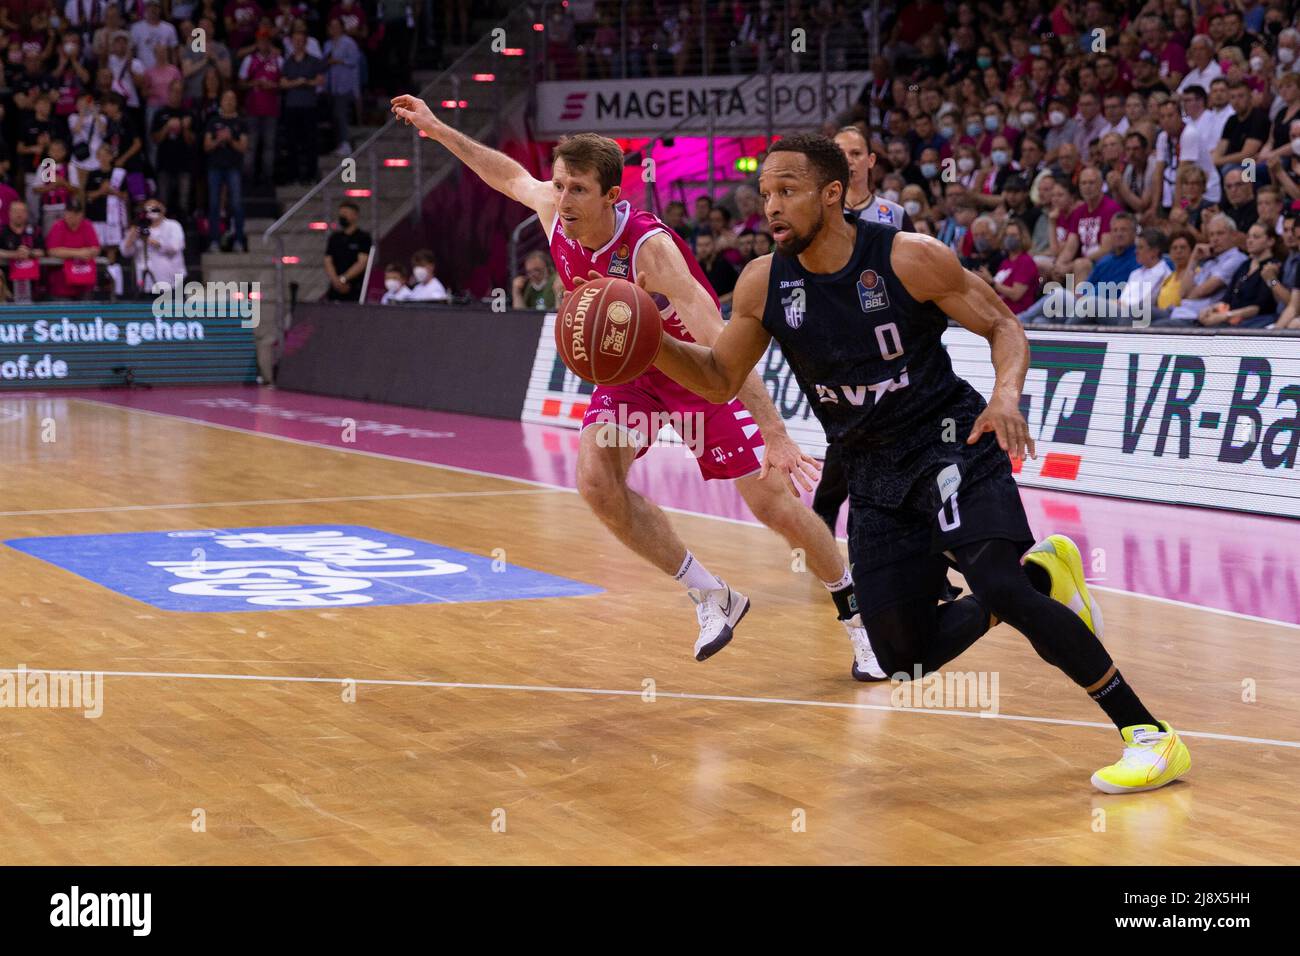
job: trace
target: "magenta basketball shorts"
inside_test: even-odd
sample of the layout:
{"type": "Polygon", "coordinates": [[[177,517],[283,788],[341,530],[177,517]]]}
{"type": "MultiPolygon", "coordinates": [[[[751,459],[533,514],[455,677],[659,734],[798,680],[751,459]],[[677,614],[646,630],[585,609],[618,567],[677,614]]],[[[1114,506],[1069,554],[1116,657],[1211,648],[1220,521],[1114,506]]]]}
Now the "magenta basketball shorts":
{"type": "Polygon", "coordinates": [[[676,431],[686,446],[682,453],[694,455],[704,479],[733,479],[756,473],[761,467],[763,438],[750,413],[737,399],[723,405],[711,403],[652,368],[648,373],[626,384],[614,386],[598,386],[593,393],[582,424],[583,429],[598,423],[614,423],[620,437],[610,440],[635,443],[638,459],[653,445],[661,428],[666,425],[676,431]]]}

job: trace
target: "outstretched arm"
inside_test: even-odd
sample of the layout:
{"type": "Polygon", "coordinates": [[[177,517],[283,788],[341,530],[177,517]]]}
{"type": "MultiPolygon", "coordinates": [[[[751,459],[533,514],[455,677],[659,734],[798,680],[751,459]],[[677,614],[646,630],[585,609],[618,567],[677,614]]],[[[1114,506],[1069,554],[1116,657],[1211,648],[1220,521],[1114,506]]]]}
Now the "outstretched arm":
{"type": "MultiPolygon", "coordinates": [[[[709,294],[691,273],[675,243],[665,233],[651,235],[637,252],[636,273],[640,284],[649,291],[659,293],[668,298],[691,336],[703,346],[715,345],[726,327],[709,294]]],[[[764,338],[762,349],[748,367],[748,372],[737,390],[728,394],[726,401],[735,395],[751,414],[761,431],[765,444],[764,477],[771,468],[786,473],[799,470],[799,461],[811,462],[789,435],[782,417],[753,367],[767,348],[764,338]]],[[[761,331],[762,299],[756,312],[761,321],[755,325],[761,331]]],[[[733,324],[736,320],[736,300],[733,294],[733,324]]],[[[765,278],[761,288],[765,295],[766,285],[765,278]]]]}
{"type": "Polygon", "coordinates": [[[554,187],[551,183],[535,179],[522,165],[504,154],[478,142],[443,123],[433,115],[427,103],[410,94],[402,94],[391,99],[392,112],[399,118],[423,131],[429,138],[441,143],[493,188],[536,211],[548,235],[553,229],[555,217],[554,187]]]}
{"type": "Polygon", "coordinates": [[[668,376],[711,402],[722,403],[737,395],[748,376],[767,349],[771,335],[762,327],[761,318],[770,268],[770,255],[753,260],[743,271],[733,293],[732,318],[714,338],[711,347],[695,343],[685,343],[664,333],[660,351],[654,364],[668,376]]]}
{"type": "Polygon", "coordinates": [[[901,234],[895,238],[891,259],[896,275],[910,294],[919,301],[932,302],[959,324],[989,341],[996,378],[988,406],[977,419],[966,443],[973,444],[986,432],[994,431],[1001,447],[1013,458],[1036,457],[1034,443],[1018,405],[1030,357],[1029,342],[1021,324],[987,284],[962,266],[954,253],[939,241],[919,234],[901,234]]]}

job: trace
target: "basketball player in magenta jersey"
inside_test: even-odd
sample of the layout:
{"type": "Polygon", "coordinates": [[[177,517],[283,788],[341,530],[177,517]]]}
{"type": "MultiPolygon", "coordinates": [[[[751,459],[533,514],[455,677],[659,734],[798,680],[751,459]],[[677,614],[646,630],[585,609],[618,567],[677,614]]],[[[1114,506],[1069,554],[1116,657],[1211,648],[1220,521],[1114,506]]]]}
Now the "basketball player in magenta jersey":
{"type": "MultiPolygon", "coordinates": [[[[653,444],[659,427],[635,424],[662,421],[703,421],[703,453],[696,456],[703,479],[732,479],[754,516],[805,553],[808,568],[825,583],[854,647],[853,677],[860,680],[883,680],[853,599],[852,580],[829,530],[799,499],[795,482],[810,491],[816,463],[790,439],[782,419],[752,367],[731,395],[718,402],[708,402],[655,369],[625,385],[596,387],[583,423],[577,470],[577,488],[594,513],[624,545],[684,585],[696,607],[699,629],[694,656],[702,661],[726,646],[750,601],[704,568],[675,533],[661,509],[626,485],[629,468],[653,444]]],[[[607,274],[637,282],[656,298],[666,334],[679,341],[711,343],[723,329],[717,298],[683,240],[654,216],[618,199],[625,158],[614,140],[588,133],[566,139],[556,150],[552,179],[536,180],[514,160],[475,141],[437,120],[424,102],[409,94],[392,98],[393,113],[447,148],[492,187],[535,211],[546,232],[558,275],[567,291],[589,278],[607,274]]]]}
{"type": "Polygon", "coordinates": [[[1103,646],[1100,610],[1087,589],[1080,552],[1068,537],[1053,534],[1035,546],[1009,462],[1035,450],[1018,403],[1029,361],[1029,344],[1020,323],[984,281],[962,267],[952,250],[930,237],[846,215],[842,204],[850,173],[844,154],[829,137],[797,133],[771,146],[758,181],[776,250],[747,264],[734,291],[732,319],[709,346],[664,336],[656,366],[707,399],[733,394],[775,337],[830,440],[841,444],[850,493],[849,551],[859,607],[880,665],[899,680],[917,678],[946,666],[1001,620],[1023,633],[1038,654],[1086,691],[1115,724],[1126,746],[1121,760],[1094,773],[1092,783],[1107,794],[1151,790],[1172,782],[1190,769],[1189,751],[1169,724],[1151,715],[1103,646]],[[950,318],[988,340],[996,378],[989,402],[955,373],[941,339],[950,318]],[[938,606],[949,564],[963,572],[972,595],[938,606]]]}

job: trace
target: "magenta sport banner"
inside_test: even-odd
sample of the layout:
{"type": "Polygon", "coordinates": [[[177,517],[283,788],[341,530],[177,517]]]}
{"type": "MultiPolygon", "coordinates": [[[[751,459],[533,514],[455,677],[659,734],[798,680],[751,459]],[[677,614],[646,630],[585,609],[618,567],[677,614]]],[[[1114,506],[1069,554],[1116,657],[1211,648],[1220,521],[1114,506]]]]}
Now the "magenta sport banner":
{"type": "Polygon", "coordinates": [[[670,131],[679,136],[707,136],[711,111],[714,131],[721,135],[764,135],[770,125],[778,133],[814,128],[853,105],[871,77],[869,72],[845,72],[772,74],[770,88],[766,76],[661,77],[625,80],[542,82],[537,87],[537,135],[544,138],[582,132],[596,132],[612,137],[653,136],[670,131]]]}

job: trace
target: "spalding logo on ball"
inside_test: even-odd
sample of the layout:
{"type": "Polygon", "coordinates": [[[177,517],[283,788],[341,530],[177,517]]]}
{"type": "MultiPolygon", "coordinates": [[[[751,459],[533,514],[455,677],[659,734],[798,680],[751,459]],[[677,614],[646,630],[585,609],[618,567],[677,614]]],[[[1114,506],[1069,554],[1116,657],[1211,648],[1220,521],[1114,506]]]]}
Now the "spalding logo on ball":
{"type": "Polygon", "coordinates": [[[644,289],[621,278],[606,276],[584,283],[567,296],[555,326],[556,348],[565,364],[582,379],[597,385],[623,384],[644,375],[657,356],[661,341],[663,322],[658,306],[644,289]]]}

